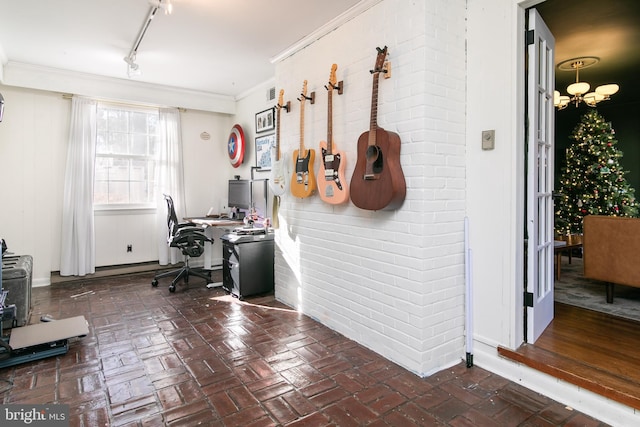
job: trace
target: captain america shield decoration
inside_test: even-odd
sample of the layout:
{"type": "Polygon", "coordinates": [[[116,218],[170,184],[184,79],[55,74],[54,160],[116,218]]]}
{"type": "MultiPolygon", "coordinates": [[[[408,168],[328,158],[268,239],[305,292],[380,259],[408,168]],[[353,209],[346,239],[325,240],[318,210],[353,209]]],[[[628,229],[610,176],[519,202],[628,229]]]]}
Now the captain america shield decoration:
{"type": "Polygon", "coordinates": [[[242,163],[244,158],[245,148],[245,140],[243,131],[240,125],[236,124],[233,127],[230,135],[228,141],[227,146],[229,158],[232,166],[235,168],[239,167],[242,163]]]}

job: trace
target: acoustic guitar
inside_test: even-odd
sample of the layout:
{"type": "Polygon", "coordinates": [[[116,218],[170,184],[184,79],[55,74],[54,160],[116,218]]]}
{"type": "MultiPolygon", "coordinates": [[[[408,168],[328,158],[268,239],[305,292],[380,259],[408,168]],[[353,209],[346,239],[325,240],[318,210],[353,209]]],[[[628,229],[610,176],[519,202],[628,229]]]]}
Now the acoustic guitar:
{"type": "Polygon", "coordinates": [[[321,161],[317,183],[319,195],[322,200],[330,204],[340,204],[349,200],[349,190],[345,178],[345,165],[346,165],[344,152],[340,151],[334,151],[334,146],[332,132],[332,101],[333,93],[336,88],[336,74],[337,64],[333,64],[332,67],[327,88],[328,92],[328,106],[327,137],[326,141],[320,141],[321,161]]]}
{"type": "Polygon", "coordinates": [[[290,189],[291,193],[296,197],[305,198],[310,196],[316,191],[316,180],[313,169],[315,158],[315,150],[311,149],[305,149],[304,142],[304,109],[306,100],[310,98],[307,97],[307,81],[304,80],[301,96],[298,100],[300,101],[300,142],[299,149],[294,151],[294,171],[291,178],[290,189]]]}
{"type": "Polygon", "coordinates": [[[280,143],[280,125],[281,109],[284,108],[283,100],[284,90],[280,89],[279,98],[276,107],[277,112],[276,117],[276,138],[275,145],[272,149],[271,156],[272,167],[269,181],[269,185],[274,196],[281,196],[286,190],[286,186],[287,174],[285,160],[283,156],[281,156],[280,143]]]}
{"type": "Polygon", "coordinates": [[[377,125],[378,87],[380,74],[385,72],[384,65],[387,52],[387,46],[382,49],[376,48],[378,52],[374,68],[371,72],[373,76],[370,129],[359,136],[357,147],[357,160],[350,184],[351,201],[359,208],[369,210],[388,210],[395,209],[401,206],[406,194],[406,184],[400,161],[400,149],[401,143],[399,135],[393,132],[387,131],[377,125]]]}

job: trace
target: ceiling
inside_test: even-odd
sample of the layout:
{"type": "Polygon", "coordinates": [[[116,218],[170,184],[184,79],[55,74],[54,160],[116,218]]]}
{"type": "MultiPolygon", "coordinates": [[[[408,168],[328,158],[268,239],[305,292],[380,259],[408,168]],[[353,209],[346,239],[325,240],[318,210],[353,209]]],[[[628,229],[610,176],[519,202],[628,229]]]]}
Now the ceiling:
{"type": "MultiPolygon", "coordinates": [[[[636,83],[640,62],[640,0],[547,0],[536,8],[556,39],[555,64],[569,59],[587,56],[594,56],[600,59],[598,63],[580,72],[580,80],[591,84],[592,89],[601,84],[618,83],[621,89],[607,102],[620,104],[624,103],[637,102],[640,86],[636,83]]],[[[575,72],[558,70],[556,67],[556,87],[562,94],[566,94],[566,87],[575,81],[575,72]]]]}
{"type": "MultiPolygon", "coordinates": [[[[275,67],[270,61],[313,32],[357,5],[372,1],[348,0],[172,0],[173,12],[170,16],[159,12],[152,21],[140,45],[136,60],[142,73],[133,80],[235,97],[274,77],[275,67]]],[[[122,58],[128,55],[152,7],[148,0],[113,0],[103,1],[81,0],[0,0],[0,61],[22,63],[127,79],[127,65],[122,58]]],[[[595,56],[600,58],[600,63],[581,72],[581,78],[594,86],[614,82],[620,84],[620,92],[612,97],[612,103],[638,99],[635,78],[640,62],[640,0],[547,0],[536,7],[556,38],[556,62],[581,56],[595,56]]],[[[562,91],[575,79],[575,73],[556,70],[556,87],[562,91]]]]}
{"type": "MultiPolygon", "coordinates": [[[[171,16],[158,11],[148,28],[139,48],[136,61],[143,74],[131,78],[139,81],[176,87],[235,97],[272,78],[276,72],[271,60],[302,39],[357,4],[361,0],[172,0],[173,10],[171,16]]],[[[122,58],[128,55],[152,7],[149,0],[57,0],[53,1],[31,0],[0,0],[0,63],[9,61],[119,78],[128,79],[127,65],[122,58]]]]}

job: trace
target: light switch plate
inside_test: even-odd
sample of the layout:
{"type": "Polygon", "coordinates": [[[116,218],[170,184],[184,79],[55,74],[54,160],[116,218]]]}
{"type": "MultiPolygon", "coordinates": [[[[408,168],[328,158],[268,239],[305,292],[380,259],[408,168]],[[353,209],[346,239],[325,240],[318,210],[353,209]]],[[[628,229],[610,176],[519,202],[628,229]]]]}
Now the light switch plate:
{"type": "Polygon", "coordinates": [[[482,149],[485,150],[491,150],[495,148],[495,130],[485,130],[483,131],[482,132],[482,149]]]}

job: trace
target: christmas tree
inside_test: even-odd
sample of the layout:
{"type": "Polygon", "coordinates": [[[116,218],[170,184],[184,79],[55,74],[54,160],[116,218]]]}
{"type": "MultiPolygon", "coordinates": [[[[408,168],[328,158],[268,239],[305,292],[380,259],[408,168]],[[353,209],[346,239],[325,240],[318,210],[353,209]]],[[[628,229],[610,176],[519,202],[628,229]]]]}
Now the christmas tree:
{"type": "Polygon", "coordinates": [[[562,170],[559,190],[560,196],[556,201],[556,215],[555,220],[556,232],[563,235],[572,234],[582,234],[582,218],[587,215],[602,215],[636,217],[638,213],[638,207],[635,197],[635,191],[627,182],[625,178],[627,172],[622,169],[620,163],[623,153],[616,147],[617,142],[613,128],[596,110],[591,110],[582,116],[580,123],[575,128],[571,137],[575,142],[567,149],[565,166],[562,170]]]}

